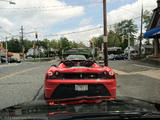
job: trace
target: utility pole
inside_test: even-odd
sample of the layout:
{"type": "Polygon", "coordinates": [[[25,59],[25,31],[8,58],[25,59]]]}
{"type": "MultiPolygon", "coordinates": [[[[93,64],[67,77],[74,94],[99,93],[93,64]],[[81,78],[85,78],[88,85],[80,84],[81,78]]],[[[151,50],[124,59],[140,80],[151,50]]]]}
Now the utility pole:
{"type": "MultiPolygon", "coordinates": [[[[2,49],[0,49],[0,64],[1,62],[1,61],[2,49]]],[[[2,48],[3,44],[2,46],[2,42],[0,42],[0,48],[2,48]]]]}
{"type": "Polygon", "coordinates": [[[141,51],[142,43],[142,37],[143,39],[142,35],[143,25],[143,3],[142,3],[141,16],[141,24],[140,37],[139,49],[139,53],[140,57],[142,53],[141,51]]]}
{"type": "Polygon", "coordinates": [[[7,45],[8,47],[7,42],[7,36],[6,38],[6,64],[8,64],[8,50],[7,45]]]}
{"type": "Polygon", "coordinates": [[[25,60],[24,57],[24,39],[23,41],[24,34],[23,33],[24,29],[22,25],[21,28],[21,36],[22,48],[23,60],[24,61],[25,60]]]}
{"type": "Polygon", "coordinates": [[[107,11],[106,0],[103,0],[103,13],[104,27],[104,38],[103,36],[104,44],[104,65],[107,66],[108,66],[108,55],[107,42],[108,42],[107,35],[107,11]]]}
{"type": "Polygon", "coordinates": [[[128,60],[131,60],[130,55],[130,33],[128,36],[128,60]]]}
{"type": "Polygon", "coordinates": [[[39,61],[40,59],[40,47],[38,37],[38,32],[36,32],[35,35],[36,36],[37,44],[39,55],[39,61]]]}
{"type": "Polygon", "coordinates": [[[49,43],[47,44],[48,48],[48,59],[50,55],[49,54],[50,46],[49,48],[49,43]]]}

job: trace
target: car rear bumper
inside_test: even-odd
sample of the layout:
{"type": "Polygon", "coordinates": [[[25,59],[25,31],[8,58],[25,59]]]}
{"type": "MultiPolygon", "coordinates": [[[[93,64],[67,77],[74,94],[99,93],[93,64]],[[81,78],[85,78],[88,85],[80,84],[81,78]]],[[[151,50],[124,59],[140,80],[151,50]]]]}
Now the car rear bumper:
{"type": "Polygon", "coordinates": [[[45,99],[46,103],[49,105],[65,105],[72,104],[87,103],[98,103],[104,101],[109,101],[117,99],[115,97],[105,96],[101,96],[87,97],[83,96],[83,97],[72,98],[66,99],[55,100],[49,99],[45,99]]]}
{"type": "Polygon", "coordinates": [[[45,99],[47,103],[51,103],[51,102],[55,104],[67,103],[68,104],[78,103],[87,102],[85,103],[92,102],[96,102],[104,100],[115,100],[116,96],[116,81],[115,79],[111,79],[103,80],[97,79],[95,80],[45,80],[45,99]],[[75,92],[73,87],[74,87],[75,84],[84,84],[89,86],[89,90],[85,92],[75,92]],[[69,91],[66,90],[69,89],[69,91]]]}

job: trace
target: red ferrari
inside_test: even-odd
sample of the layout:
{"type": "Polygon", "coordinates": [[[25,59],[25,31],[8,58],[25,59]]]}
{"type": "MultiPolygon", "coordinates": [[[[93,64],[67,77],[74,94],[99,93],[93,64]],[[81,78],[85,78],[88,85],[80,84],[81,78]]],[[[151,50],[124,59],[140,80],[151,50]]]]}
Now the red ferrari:
{"type": "Polygon", "coordinates": [[[69,55],[66,60],[62,61],[58,66],[52,65],[46,73],[45,78],[45,95],[44,95],[46,103],[50,105],[54,105],[61,104],[66,105],[64,104],[86,103],[90,103],[95,102],[97,103],[106,100],[115,100],[116,98],[116,78],[115,74],[112,70],[111,68],[105,66],[103,67],[99,66],[96,62],[90,60],[86,60],[85,56],[81,55],[69,55]]]}

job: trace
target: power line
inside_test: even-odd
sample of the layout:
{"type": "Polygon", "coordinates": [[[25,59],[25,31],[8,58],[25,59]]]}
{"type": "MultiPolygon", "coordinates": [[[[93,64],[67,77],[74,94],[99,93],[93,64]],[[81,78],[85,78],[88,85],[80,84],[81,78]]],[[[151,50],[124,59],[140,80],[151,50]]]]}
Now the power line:
{"type": "Polygon", "coordinates": [[[52,6],[43,6],[29,7],[16,7],[18,8],[14,7],[15,8],[8,7],[0,8],[1,9],[15,10],[24,9],[24,10],[29,9],[29,10],[32,9],[46,9],[51,8],[49,9],[53,8],[51,9],[55,8],[53,9],[58,8],[67,8],[65,7],[70,8],[77,6],[87,6],[100,4],[103,2],[93,2],[95,3],[81,4],[72,4],[66,5],[52,6]],[[71,6],[72,5],[74,6],[71,6]]]}
{"type": "MultiPolygon", "coordinates": [[[[74,34],[79,33],[86,32],[94,30],[103,28],[103,26],[98,26],[100,27],[96,27],[89,29],[78,31],[71,32],[59,34],[49,35],[45,35],[48,36],[60,36],[74,34]]],[[[116,23],[107,25],[109,27],[111,27],[117,25],[119,23],[116,23]]],[[[140,18],[142,16],[138,16],[134,18],[130,18],[133,19],[135,20],[140,18]]]]}
{"type": "Polygon", "coordinates": [[[79,33],[86,32],[98,29],[103,28],[103,26],[98,26],[100,27],[97,27],[85,30],[77,31],[65,33],[52,35],[46,35],[49,36],[60,36],[72,34],[79,33]]]}

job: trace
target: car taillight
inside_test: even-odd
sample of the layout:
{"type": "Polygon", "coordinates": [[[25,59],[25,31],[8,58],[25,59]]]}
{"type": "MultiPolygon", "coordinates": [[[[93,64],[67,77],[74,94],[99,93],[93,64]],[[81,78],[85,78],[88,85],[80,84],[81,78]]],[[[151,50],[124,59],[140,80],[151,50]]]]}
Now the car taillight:
{"type": "Polygon", "coordinates": [[[111,69],[111,71],[109,71],[109,75],[112,76],[114,75],[114,73],[111,69]]]}
{"type": "Polygon", "coordinates": [[[51,71],[49,71],[48,74],[48,76],[53,76],[53,72],[51,71]]]}

